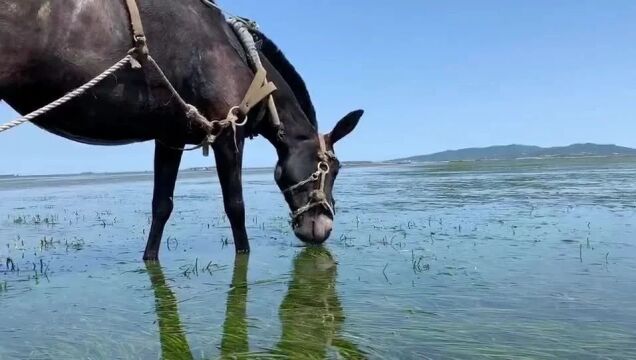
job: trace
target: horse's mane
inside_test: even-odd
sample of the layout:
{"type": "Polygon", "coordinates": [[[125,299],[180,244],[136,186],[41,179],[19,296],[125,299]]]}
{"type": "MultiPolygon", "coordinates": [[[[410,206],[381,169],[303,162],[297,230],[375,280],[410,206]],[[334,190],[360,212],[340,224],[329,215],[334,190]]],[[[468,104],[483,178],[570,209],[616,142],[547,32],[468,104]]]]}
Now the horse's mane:
{"type": "Polygon", "coordinates": [[[260,49],[263,54],[280,74],[290,87],[302,109],[310,122],[317,130],[318,127],[316,113],[307,88],[305,82],[297,71],[277,45],[263,33],[257,30],[251,30],[253,33],[262,44],[260,49]]]}

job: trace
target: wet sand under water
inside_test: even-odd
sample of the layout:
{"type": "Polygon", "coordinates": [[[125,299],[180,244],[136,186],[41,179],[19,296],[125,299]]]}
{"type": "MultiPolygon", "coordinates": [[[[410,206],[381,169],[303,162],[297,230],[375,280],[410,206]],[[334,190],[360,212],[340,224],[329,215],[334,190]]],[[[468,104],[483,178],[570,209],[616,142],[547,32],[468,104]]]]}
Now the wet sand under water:
{"type": "Polygon", "coordinates": [[[636,158],[611,158],[470,162],[343,169],[334,190],[338,203],[335,232],[325,248],[302,248],[289,229],[286,207],[270,172],[251,172],[244,177],[248,225],[253,251],[249,257],[235,258],[229,225],[224,217],[218,182],[213,173],[183,173],[177,186],[173,215],[166,229],[158,265],[140,261],[149,224],[152,187],[150,174],[94,175],[0,179],[0,305],[3,309],[0,330],[0,358],[41,359],[97,358],[102,359],[197,359],[238,356],[248,358],[444,358],[527,358],[628,359],[636,356],[636,158]]]}

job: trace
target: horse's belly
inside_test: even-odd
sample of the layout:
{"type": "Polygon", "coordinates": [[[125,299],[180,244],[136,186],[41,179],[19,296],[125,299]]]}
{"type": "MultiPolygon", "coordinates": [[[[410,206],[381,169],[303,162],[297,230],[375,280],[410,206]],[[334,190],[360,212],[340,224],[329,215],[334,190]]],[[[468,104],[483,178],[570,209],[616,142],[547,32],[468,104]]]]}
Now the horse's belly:
{"type": "Polygon", "coordinates": [[[73,141],[94,145],[123,145],[150,140],[155,137],[149,136],[142,136],[139,134],[121,131],[116,134],[106,134],[102,132],[77,130],[76,128],[60,127],[48,126],[41,123],[36,123],[37,126],[49,132],[73,141]]]}
{"type": "MultiPolygon", "coordinates": [[[[108,96],[100,96],[97,100],[88,98],[78,99],[40,116],[32,121],[37,126],[47,131],[71,140],[89,144],[102,145],[121,145],[161,138],[172,138],[180,135],[184,137],[184,126],[180,118],[171,113],[169,108],[158,109],[143,102],[130,102],[108,96]]],[[[37,105],[24,101],[23,98],[13,99],[9,96],[5,101],[20,113],[27,114],[43,104],[38,101],[37,105]]]]}
{"type": "Polygon", "coordinates": [[[128,117],[117,117],[114,113],[106,116],[95,116],[77,115],[44,117],[33,121],[35,125],[47,131],[71,140],[83,143],[98,145],[121,145],[150,140],[156,138],[156,129],[149,122],[144,119],[136,119],[128,117]]]}

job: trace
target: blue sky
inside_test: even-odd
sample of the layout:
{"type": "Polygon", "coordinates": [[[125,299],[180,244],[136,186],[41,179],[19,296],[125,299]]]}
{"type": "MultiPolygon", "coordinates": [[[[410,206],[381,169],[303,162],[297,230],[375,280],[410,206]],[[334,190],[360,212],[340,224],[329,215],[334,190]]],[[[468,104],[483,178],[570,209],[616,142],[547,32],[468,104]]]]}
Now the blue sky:
{"type": "MultiPolygon", "coordinates": [[[[306,80],[316,106],[321,131],[329,131],[338,119],[351,110],[362,108],[366,113],[356,130],[335,147],[342,160],[381,160],[458,148],[515,143],[549,146],[583,142],[614,143],[636,148],[636,1],[537,0],[515,1],[416,1],[334,0],[312,1],[281,0],[275,1],[221,0],[220,4],[230,12],[257,20],[263,30],[278,43],[306,80]]],[[[87,146],[57,137],[29,124],[0,135],[0,174],[69,173],[87,171],[150,170],[152,166],[153,143],[115,147],[87,146]]],[[[260,139],[249,142],[246,149],[246,166],[273,166],[276,154],[269,144],[260,139]]],[[[213,165],[213,158],[203,158],[200,152],[186,154],[181,168],[213,165]]],[[[2,103],[0,107],[0,122],[10,121],[17,115],[2,103]]]]}

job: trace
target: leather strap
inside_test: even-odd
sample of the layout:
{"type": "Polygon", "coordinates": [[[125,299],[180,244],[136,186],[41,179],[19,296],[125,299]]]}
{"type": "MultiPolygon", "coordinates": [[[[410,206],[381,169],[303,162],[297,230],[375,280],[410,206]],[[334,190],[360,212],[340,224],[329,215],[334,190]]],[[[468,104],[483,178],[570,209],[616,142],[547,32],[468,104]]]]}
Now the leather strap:
{"type": "Polygon", "coordinates": [[[320,153],[326,153],[327,151],[326,147],[326,143],[324,135],[321,135],[321,133],[318,137],[319,139],[320,153]]]}
{"type": "Polygon", "coordinates": [[[134,42],[135,47],[133,52],[138,56],[144,57],[148,55],[148,50],[144,31],[140,13],[138,5],[136,0],[126,0],[126,4],[130,17],[134,42]]]}
{"type": "Polygon", "coordinates": [[[244,99],[239,106],[239,109],[243,115],[247,115],[251,109],[273,93],[277,88],[273,82],[267,81],[266,77],[267,73],[263,67],[259,67],[251,84],[245,95],[244,99]]]}

